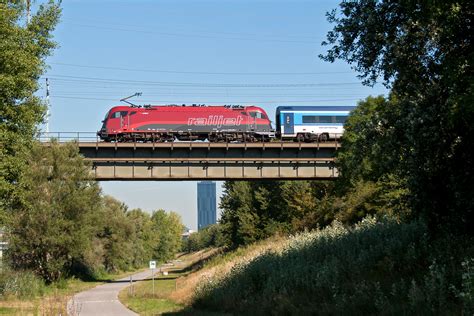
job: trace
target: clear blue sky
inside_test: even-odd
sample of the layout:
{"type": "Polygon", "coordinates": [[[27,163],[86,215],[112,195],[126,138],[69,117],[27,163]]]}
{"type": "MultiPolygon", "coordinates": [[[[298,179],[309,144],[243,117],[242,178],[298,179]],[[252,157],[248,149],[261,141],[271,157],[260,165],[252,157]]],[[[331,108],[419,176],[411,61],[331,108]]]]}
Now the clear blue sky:
{"type": "MultiPolygon", "coordinates": [[[[269,1],[261,0],[177,1],[141,0],[117,1],[63,0],[63,17],[54,34],[59,47],[48,61],[51,67],[45,76],[50,79],[51,103],[50,131],[97,131],[105,114],[111,106],[119,104],[119,99],[137,92],[144,93],[136,102],[156,104],[180,103],[238,104],[262,106],[272,118],[277,105],[351,105],[370,94],[374,95],[387,93],[383,87],[364,87],[347,64],[340,62],[332,64],[321,61],[317,56],[326,50],[320,45],[330,27],[324,14],[337,6],[338,1],[269,1]]],[[[196,229],[196,182],[106,182],[101,184],[104,192],[124,202],[133,208],[138,207],[150,211],[161,208],[178,212],[188,227],[196,229]]]]}

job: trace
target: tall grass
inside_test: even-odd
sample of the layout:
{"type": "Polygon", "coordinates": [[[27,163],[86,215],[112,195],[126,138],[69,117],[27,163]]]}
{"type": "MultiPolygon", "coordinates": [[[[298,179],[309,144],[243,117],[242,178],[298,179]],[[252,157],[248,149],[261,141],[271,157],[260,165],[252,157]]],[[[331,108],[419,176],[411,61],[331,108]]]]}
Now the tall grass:
{"type": "Polygon", "coordinates": [[[280,252],[268,251],[250,261],[239,264],[226,274],[205,279],[197,289],[194,299],[194,307],[236,313],[267,314],[386,314],[471,314],[472,310],[474,260],[473,255],[474,245],[465,240],[455,241],[447,237],[437,240],[430,240],[425,225],[419,222],[401,224],[391,221],[378,222],[372,218],[367,218],[352,228],[348,228],[337,222],[327,228],[294,236],[280,252]]]}
{"type": "Polygon", "coordinates": [[[30,271],[18,271],[12,270],[7,267],[2,267],[2,271],[0,273],[0,298],[6,298],[10,297],[21,298],[32,298],[45,294],[46,286],[43,280],[30,271]]]}

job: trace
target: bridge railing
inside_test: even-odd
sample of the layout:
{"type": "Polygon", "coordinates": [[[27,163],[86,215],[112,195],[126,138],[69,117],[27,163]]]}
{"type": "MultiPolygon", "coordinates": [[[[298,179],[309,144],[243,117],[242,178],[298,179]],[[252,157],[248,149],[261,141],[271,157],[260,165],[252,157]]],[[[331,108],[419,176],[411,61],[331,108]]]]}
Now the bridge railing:
{"type": "Polygon", "coordinates": [[[59,142],[69,142],[73,141],[80,142],[99,142],[100,140],[96,132],[41,132],[37,134],[37,139],[41,142],[50,142],[51,140],[55,140],[59,142]]]}
{"type": "MultiPolygon", "coordinates": [[[[74,141],[84,143],[93,143],[102,142],[96,132],[41,132],[37,134],[37,139],[41,142],[50,142],[51,140],[55,140],[59,142],[69,142],[74,141]]],[[[325,143],[328,141],[335,142],[339,142],[342,135],[341,133],[329,133],[329,139],[326,141],[320,141],[319,139],[312,143],[316,144],[321,143],[325,143]]],[[[302,140],[301,143],[305,143],[302,140]]],[[[180,142],[179,140],[175,142],[180,142]]]]}

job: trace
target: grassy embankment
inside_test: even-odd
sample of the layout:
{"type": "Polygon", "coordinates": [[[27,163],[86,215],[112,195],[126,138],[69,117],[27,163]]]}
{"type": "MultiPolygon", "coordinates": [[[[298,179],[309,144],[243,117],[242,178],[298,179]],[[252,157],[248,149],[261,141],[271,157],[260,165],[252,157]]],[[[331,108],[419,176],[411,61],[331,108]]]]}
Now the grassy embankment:
{"type": "Polygon", "coordinates": [[[380,223],[372,219],[367,219],[350,229],[339,224],[320,230],[306,233],[288,238],[274,238],[231,252],[216,256],[205,263],[204,267],[192,272],[177,271],[162,282],[163,290],[158,296],[160,301],[151,296],[150,280],[136,285],[135,294],[130,296],[127,291],[121,292],[121,299],[131,308],[143,315],[166,313],[179,315],[190,314],[286,314],[290,315],[309,314],[461,314],[470,315],[474,310],[474,241],[449,236],[430,238],[424,225],[418,222],[400,224],[389,221],[380,223]],[[168,279],[180,275],[178,286],[174,288],[174,280],[168,279]]]}
{"type": "Polygon", "coordinates": [[[238,314],[277,314],[292,315],[317,314],[384,314],[388,315],[417,314],[471,315],[474,311],[474,243],[472,239],[447,236],[430,237],[426,228],[422,223],[416,222],[401,224],[392,221],[378,222],[374,219],[366,219],[351,229],[337,223],[325,229],[301,234],[289,239],[286,245],[278,250],[266,251],[253,259],[234,266],[230,273],[216,274],[200,283],[192,304],[194,308],[238,314]]]}
{"type": "MultiPolygon", "coordinates": [[[[143,270],[143,269],[133,271],[123,272],[115,274],[103,274],[96,280],[86,281],[74,278],[63,280],[50,285],[46,285],[38,278],[31,273],[25,272],[2,271],[1,279],[2,292],[5,295],[0,295],[0,315],[67,315],[67,303],[75,294],[113,280],[125,277],[126,275],[143,270]]],[[[75,311],[69,311],[73,316],[75,311]]]]}

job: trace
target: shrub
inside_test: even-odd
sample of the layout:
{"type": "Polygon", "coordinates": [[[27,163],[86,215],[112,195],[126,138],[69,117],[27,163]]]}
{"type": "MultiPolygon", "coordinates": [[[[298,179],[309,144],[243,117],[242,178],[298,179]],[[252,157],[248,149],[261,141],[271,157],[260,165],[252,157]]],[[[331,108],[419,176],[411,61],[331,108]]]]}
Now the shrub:
{"type": "MultiPolygon", "coordinates": [[[[196,292],[194,305],[199,308],[209,308],[233,313],[278,314],[405,314],[457,313],[467,311],[472,307],[463,299],[473,295],[463,282],[461,263],[474,254],[472,243],[459,241],[457,245],[450,240],[450,248],[445,240],[437,241],[429,240],[426,227],[421,221],[402,225],[392,220],[378,222],[373,218],[366,218],[352,228],[348,228],[337,222],[324,229],[292,236],[287,248],[280,252],[267,252],[246,263],[236,266],[230,273],[204,281],[196,292]]],[[[472,265],[464,263],[464,277],[472,286],[472,265]]]]}

